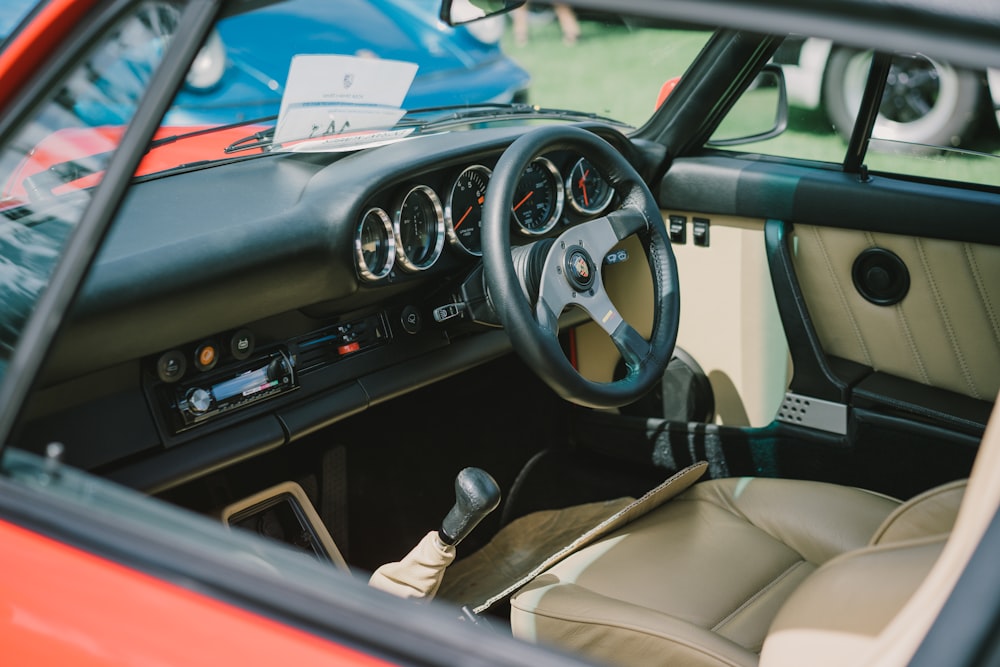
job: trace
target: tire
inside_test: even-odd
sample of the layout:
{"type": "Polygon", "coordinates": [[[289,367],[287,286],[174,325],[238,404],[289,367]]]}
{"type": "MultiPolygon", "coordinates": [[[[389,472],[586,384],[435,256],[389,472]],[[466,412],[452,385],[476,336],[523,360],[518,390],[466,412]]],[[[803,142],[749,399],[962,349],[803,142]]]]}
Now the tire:
{"type": "MultiPolygon", "coordinates": [[[[893,60],[873,136],[882,139],[935,146],[959,146],[975,130],[982,86],[979,75],[975,72],[956,68],[920,55],[910,56],[896,56],[893,60]]],[[[835,46],[828,60],[823,83],[823,97],[828,117],[841,136],[848,140],[853,129],[855,117],[867,79],[872,52],[835,46]]]]}

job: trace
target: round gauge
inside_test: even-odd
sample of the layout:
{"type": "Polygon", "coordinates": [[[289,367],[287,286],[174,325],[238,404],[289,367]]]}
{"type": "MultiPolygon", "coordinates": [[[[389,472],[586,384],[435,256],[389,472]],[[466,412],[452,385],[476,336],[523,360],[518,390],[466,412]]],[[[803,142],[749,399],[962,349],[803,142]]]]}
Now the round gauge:
{"type": "Polygon", "coordinates": [[[427,186],[419,185],[410,190],[403,199],[396,217],[394,228],[397,242],[396,247],[397,257],[404,269],[411,271],[421,271],[431,267],[441,254],[445,236],[445,230],[443,210],[438,196],[427,186]]]}
{"type": "Polygon", "coordinates": [[[392,224],[389,217],[382,208],[372,208],[365,213],[356,231],[354,242],[356,260],[360,276],[364,279],[370,281],[378,280],[388,275],[394,265],[395,257],[395,243],[392,224]]]}
{"type": "Polygon", "coordinates": [[[461,172],[452,186],[445,211],[448,237],[451,243],[469,253],[477,256],[482,254],[481,233],[482,209],[486,190],[491,174],[489,169],[479,164],[467,168],[461,172]]]}
{"type": "Polygon", "coordinates": [[[513,205],[514,218],[522,231],[529,235],[541,235],[552,229],[558,221],[562,211],[564,200],[564,192],[560,173],[551,161],[540,156],[532,161],[523,172],[515,189],[513,205]]]}
{"type": "Polygon", "coordinates": [[[590,163],[586,158],[580,158],[573,167],[566,183],[566,187],[572,207],[581,214],[594,215],[602,213],[611,201],[614,192],[610,185],[604,178],[590,163]]]}

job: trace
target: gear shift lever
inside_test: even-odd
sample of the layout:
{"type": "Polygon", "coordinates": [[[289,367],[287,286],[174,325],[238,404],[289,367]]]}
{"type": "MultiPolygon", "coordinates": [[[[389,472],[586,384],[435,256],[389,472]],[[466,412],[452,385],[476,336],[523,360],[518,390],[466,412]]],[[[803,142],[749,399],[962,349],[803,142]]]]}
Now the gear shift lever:
{"type": "Polygon", "coordinates": [[[479,522],[499,504],[500,494],[498,485],[488,473],[476,468],[465,468],[458,475],[455,482],[456,502],[443,521],[439,531],[431,531],[400,561],[383,565],[374,572],[369,581],[371,586],[404,598],[428,599],[434,597],[442,581],[445,569],[455,558],[455,546],[471,532],[479,522]]]}
{"type": "Polygon", "coordinates": [[[455,482],[456,502],[443,521],[439,533],[440,538],[444,544],[455,546],[469,534],[482,519],[496,508],[500,501],[500,490],[495,480],[487,473],[481,469],[469,467],[460,471],[455,482]]]}

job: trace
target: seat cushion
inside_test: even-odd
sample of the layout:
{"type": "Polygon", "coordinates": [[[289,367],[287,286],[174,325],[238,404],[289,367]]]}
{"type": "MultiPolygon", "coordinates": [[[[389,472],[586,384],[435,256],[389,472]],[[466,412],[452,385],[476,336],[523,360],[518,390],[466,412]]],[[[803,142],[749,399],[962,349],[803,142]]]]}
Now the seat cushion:
{"type": "Polygon", "coordinates": [[[514,635],[575,650],[612,664],[659,665],[754,665],[769,625],[788,596],[819,565],[844,552],[864,547],[881,524],[900,503],[894,499],[857,489],[819,483],[776,479],[743,478],[708,481],[697,485],[656,510],[564,560],[517,593],[511,600],[511,619],[514,635]]]}

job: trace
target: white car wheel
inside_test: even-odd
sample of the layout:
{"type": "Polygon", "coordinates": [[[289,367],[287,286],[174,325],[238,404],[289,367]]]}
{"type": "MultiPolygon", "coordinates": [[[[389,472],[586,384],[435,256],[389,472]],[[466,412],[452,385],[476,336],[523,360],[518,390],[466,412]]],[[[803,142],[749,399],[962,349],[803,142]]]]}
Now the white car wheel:
{"type": "MultiPolygon", "coordinates": [[[[894,58],[873,134],[874,138],[936,146],[958,146],[975,127],[981,87],[979,76],[974,72],[964,70],[918,55],[894,58]]],[[[867,78],[873,52],[835,47],[828,61],[823,88],[826,110],[836,129],[846,138],[850,136],[867,78]]]]}

